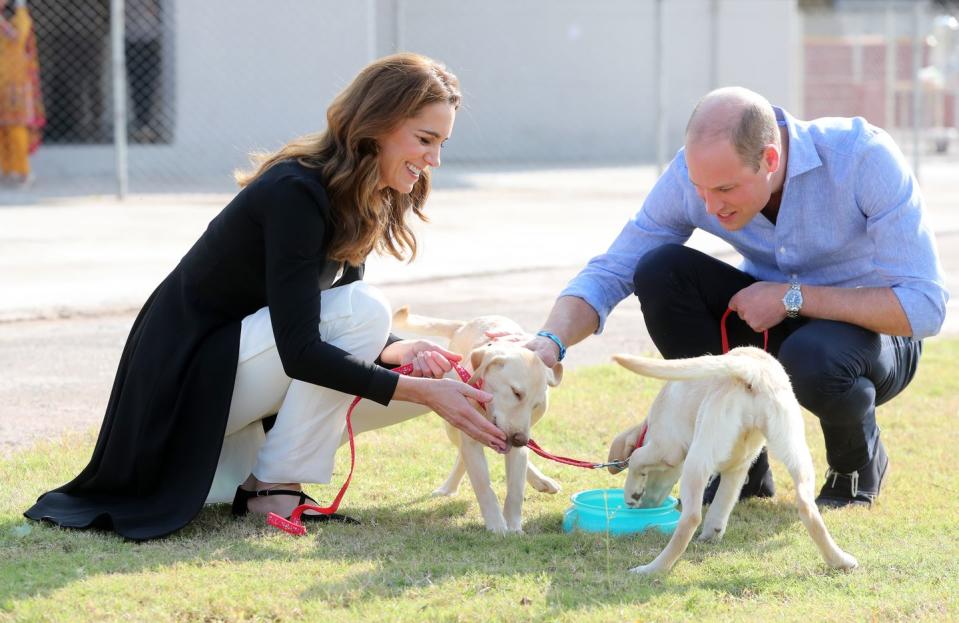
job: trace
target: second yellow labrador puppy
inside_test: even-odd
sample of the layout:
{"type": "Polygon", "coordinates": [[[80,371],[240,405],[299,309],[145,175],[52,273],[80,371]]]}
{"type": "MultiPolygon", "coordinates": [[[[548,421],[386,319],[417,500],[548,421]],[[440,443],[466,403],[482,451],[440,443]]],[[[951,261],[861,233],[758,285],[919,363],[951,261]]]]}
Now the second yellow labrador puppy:
{"type": "Polygon", "coordinates": [[[851,569],[858,565],[856,559],[839,548],[830,535],[814,502],[814,468],[805,438],[801,410],[785,371],[776,359],[758,348],[740,347],[724,355],[667,360],[618,355],[613,357],[617,363],[641,375],[668,380],[654,401],[644,424],[626,431],[614,440],[610,453],[611,458],[625,458],[631,447],[624,497],[628,506],[645,507],[659,506],[680,479],[681,516],[675,532],[666,547],[651,563],[633,568],[633,572],[648,574],[669,571],[686,549],[702,518],[703,492],[712,473],[720,472],[720,485],[704,521],[699,540],[716,542],[722,538],[748,469],[765,442],[771,455],[784,463],[795,483],[799,516],[826,563],[832,568],[851,569]]]}
{"type": "Polygon", "coordinates": [[[472,371],[473,379],[483,378],[482,389],[494,395],[492,401],[487,403],[486,416],[506,434],[510,449],[505,455],[507,492],[502,511],[491,485],[484,447],[448,424],[445,432],[458,449],[456,462],[446,481],[434,491],[434,495],[455,495],[464,473],[469,475],[487,530],[498,533],[522,532],[522,507],[525,481],[540,492],[555,493],[560,490],[559,484],[539,471],[529,460],[526,445],[530,437],[530,427],[545,414],[548,404],[548,387],[558,385],[562,377],[562,364],[547,369],[538,356],[516,342],[490,340],[486,332],[522,333],[523,329],[510,319],[500,316],[482,316],[469,321],[455,321],[430,318],[413,314],[405,306],[394,312],[393,328],[420,335],[445,337],[449,339],[449,349],[463,356],[465,366],[472,371]]]}

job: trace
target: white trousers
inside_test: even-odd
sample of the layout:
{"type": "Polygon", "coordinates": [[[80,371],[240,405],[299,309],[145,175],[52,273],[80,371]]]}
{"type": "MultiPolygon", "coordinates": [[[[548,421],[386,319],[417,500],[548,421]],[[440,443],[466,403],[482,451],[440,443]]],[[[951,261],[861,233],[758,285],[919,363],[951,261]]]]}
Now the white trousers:
{"type": "MultiPolygon", "coordinates": [[[[285,374],[276,347],[268,308],[263,308],[242,320],[238,365],[229,418],[214,481],[207,499],[207,503],[231,501],[237,487],[252,473],[261,481],[277,483],[327,483],[331,480],[336,450],[348,440],[346,432],[346,412],[354,397],[328,388],[292,379],[285,374]],[[261,419],[277,413],[276,423],[268,433],[264,433],[261,419]]],[[[321,339],[367,361],[375,361],[385,344],[390,329],[391,313],[389,304],[383,294],[361,281],[322,292],[320,330],[321,339]]],[[[418,404],[396,401],[385,407],[370,400],[362,400],[351,417],[354,434],[385,427],[428,412],[428,408],[418,404]]]]}

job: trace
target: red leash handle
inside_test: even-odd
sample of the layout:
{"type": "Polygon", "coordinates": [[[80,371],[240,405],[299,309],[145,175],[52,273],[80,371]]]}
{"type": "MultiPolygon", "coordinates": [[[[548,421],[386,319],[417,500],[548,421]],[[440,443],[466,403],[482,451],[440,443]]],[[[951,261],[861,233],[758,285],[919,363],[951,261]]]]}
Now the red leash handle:
{"type": "MultiPolygon", "coordinates": [[[[362,400],[362,396],[356,396],[347,411],[346,420],[351,457],[350,470],[348,476],[330,505],[325,507],[311,504],[301,504],[294,509],[288,519],[271,512],[267,517],[267,523],[282,530],[295,535],[306,535],[306,528],[302,523],[301,516],[305,511],[310,510],[326,515],[334,514],[338,509],[351,481],[355,465],[355,446],[351,418],[353,412],[358,403],[362,400]]],[[[465,384],[472,378],[470,373],[457,363],[450,360],[452,366],[465,384]]],[[[413,364],[409,363],[391,370],[403,375],[410,375],[413,370],[413,364]]]]}
{"type": "MultiPolygon", "coordinates": [[[[726,323],[726,319],[732,312],[731,308],[727,308],[722,317],[720,322],[720,326],[722,349],[723,354],[729,353],[730,348],[727,334],[726,323]]],[[[769,339],[768,330],[763,330],[763,350],[768,352],[768,341],[769,339]]]]}

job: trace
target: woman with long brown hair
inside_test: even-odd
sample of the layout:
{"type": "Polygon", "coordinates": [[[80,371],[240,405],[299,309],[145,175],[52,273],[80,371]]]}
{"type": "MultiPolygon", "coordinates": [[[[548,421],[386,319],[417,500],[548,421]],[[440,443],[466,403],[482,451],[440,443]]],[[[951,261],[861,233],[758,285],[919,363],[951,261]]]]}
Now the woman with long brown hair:
{"type": "MultiPolygon", "coordinates": [[[[362,282],[364,261],[371,251],[384,252],[399,258],[416,255],[416,239],[406,220],[413,214],[420,217],[430,189],[430,169],[440,165],[440,148],[450,135],[461,97],[457,79],[440,64],[417,54],[400,54],[378,60],[362,70],[328,108],[326,131],[293,141],[274,154],[262,156],[256,170],[236,176],[242,188],[148,300],[135,321],[125,347],[96,447],[89,465],[71,482],[42,496],[25,516],[71,528],[102,527],[136,540],[165,536],[187,524],[207,501],[233,500],[234,514],[275,512],[283,516],[307,499],[299,483],[330,481],[335,450],[341,444],[347,406],[354,394],[387,406],[399,400],[431,410],[489,447],[505,452],[505,436],[467,401],[487,402],[492,396],[460,382],[442,378],[455,355],[424,340],[399,340],[389,335],[390,309],[383,296],[362,282]],[[373,362],[390,366],[413,362],[414,376],[401,376],[373,362]],[[278,414],[268,433],[262,420],[278,414]]],[[[394,421],[409,416],[398,409],[394,421]]],[[[318,521],[329,516],[303,515],[318,521]]]]}

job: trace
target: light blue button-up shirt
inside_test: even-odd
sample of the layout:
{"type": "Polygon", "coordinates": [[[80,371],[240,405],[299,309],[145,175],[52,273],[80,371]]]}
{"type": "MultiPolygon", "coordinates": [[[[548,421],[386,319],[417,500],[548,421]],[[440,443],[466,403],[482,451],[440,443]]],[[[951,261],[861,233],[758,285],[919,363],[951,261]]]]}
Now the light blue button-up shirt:
{"type": "Polygon", "coordinates": [[[787,167],[780,207],[775,225],[759,212],[743,229],[727,232],[707,210],[689,179],[684,149],[679,151],[633,218],[628,222],[605,254],[593,258],[560,294],[584,299],[600,316],[599,333],[613,307],[633,292],[632,277],[638,262],[645,253],[666,243],[684,244],[697,227],[711,233],[731,244],[744,258],[741,270],[762,281],[845,287],[891,287],[900,302],[917,339],[937,334],[943,322],[948,298],[933,235],[924,214],[920,188],[897,145],[887,133],[860,118],[825,118],[807,122],[798,120],[777,107],[777,116],[789,131],[787,167]]]}

